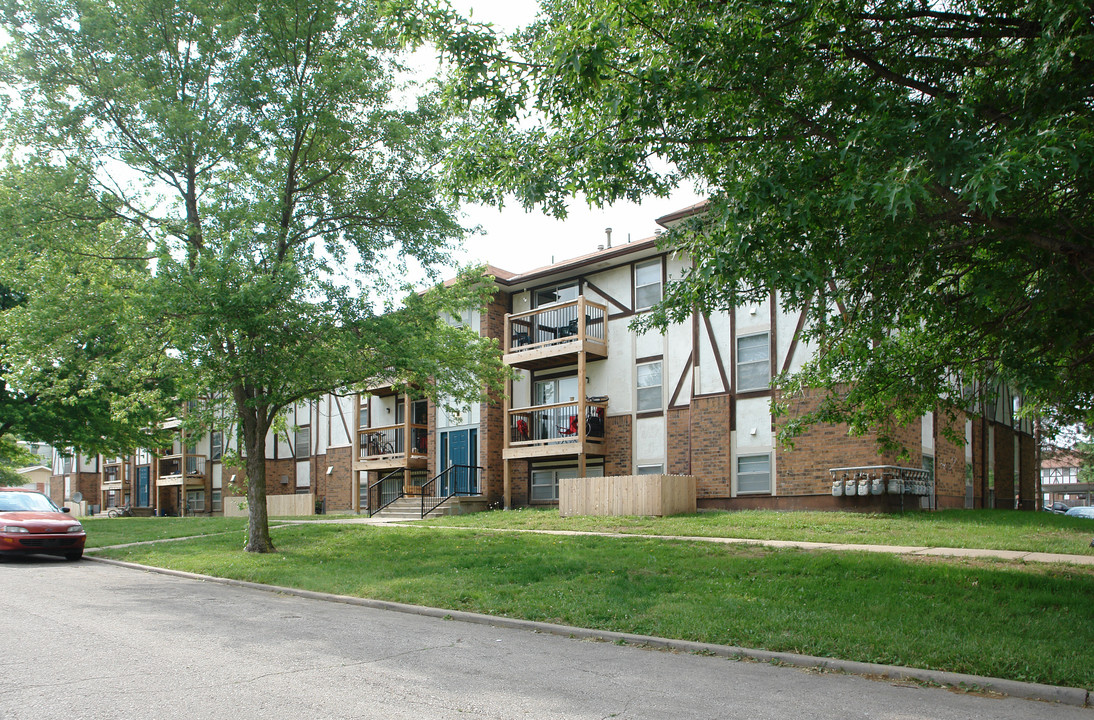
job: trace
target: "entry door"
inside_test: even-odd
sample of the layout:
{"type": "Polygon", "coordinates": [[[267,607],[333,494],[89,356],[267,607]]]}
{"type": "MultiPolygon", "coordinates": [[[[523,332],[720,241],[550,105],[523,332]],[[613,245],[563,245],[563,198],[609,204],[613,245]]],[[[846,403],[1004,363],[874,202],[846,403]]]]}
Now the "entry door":
{"type": "MultiPolygon", "coordinates": [[[[469,429],[449,432],[449,467],[454,465],[465,466],[470,465],[469,429]]],[[[462,477],[468,471],[459,468],[445,475],[442,491],[445,495],[458,489],[460,485],[466,485],[466,479],[462,477]]]]}
{"type": "Polygon", "coordinates": [[[150,468],[146,466],[137,468],[137,482],[138,486],[137,497],[137,506],[142,507],[148,507],[150,504],[150,468]]]}

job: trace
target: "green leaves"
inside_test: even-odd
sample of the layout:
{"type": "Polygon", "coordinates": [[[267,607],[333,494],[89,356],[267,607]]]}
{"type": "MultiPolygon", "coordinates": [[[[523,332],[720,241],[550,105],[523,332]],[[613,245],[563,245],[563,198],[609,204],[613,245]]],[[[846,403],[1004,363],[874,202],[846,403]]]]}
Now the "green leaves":
{"type": "Polygon", "coordinates": [[[542,122],[510,115],[499,129],[482,97],[466,98],[477,123],[462,136],[453,170],[470,194],[488,200],[512,191],[522,202],[557,209],[574,192],[600,203],[661,192],[685,180],[710,190],[711,203],[704,217],[676,225],[662,237],[663,245],[686,252],[696,265],[681,282],[667,286],[665,304],[648,319],[659,324],[681,320],[696,306],[713,311],[749,301],[749,294],[778,289],[784,309],[794,314],[821,296],[828,305],[811,313],[807,336],[825,350],[802,378],[832,392],[829,419],[848,418],[856,427],[949,404],[963,404],[957,378],[990,377],[1025,389],[1030,407],[1060,405],[1075,417],[1094,413],[1094,332],[1078,315],[1094,301],[1094,225],[1091,202],[1094,35],[1085,3],[1045,0],[1018,8],[1009,3],[815,2],[775,5],[736,0],[717,4],[652,0],[584,0],[545,4],[543,19],[518,41],[513,67],[549,68],[548,72],[524,74],[542,122]],[[505,152],[520,158],[496,170],[505,152]]]}

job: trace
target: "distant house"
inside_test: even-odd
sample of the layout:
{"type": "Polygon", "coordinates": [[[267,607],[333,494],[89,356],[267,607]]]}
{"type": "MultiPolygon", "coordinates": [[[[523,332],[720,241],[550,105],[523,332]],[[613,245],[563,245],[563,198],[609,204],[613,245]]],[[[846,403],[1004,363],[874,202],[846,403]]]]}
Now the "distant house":
{"type": "Polygon", "coordinates": [[[24,478],[24,488],[36,490],[45,494],[49,494],[52,471],[50,467],[43,465],[36,465],[18,469],[16,473],[24,478]]]}
{"type": "Polygon", "coordinates": [[[1079,481],[1079,471],[1082,465],[1082,460],[1076,453],[1065,449],[1055,449],[1044,454],[1041,465],[1041,487],[1043,508],[1055,502],[1064,502],[1070,505],[1091,505],[1094,483],[1083,483],[1079,481]]]}

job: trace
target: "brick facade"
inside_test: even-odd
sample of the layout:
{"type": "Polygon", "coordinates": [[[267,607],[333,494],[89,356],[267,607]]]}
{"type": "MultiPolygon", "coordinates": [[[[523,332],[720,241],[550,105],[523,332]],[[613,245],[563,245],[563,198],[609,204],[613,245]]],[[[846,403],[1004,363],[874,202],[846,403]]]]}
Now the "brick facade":
{"type": "MultiPolygon", "coordinates": [[[[503,402],[503,398],[498,396],[480,404],[480,419],[478,433],[478,464],[484,468],[482,480],[482,492],[486,497],[488,506],[496,506],[504,501],[503,451],[505,422],[503,402]]],[[[480,316],[480,334],[484,337],[503,338],[505,330],[505,316],[509,309],[507,293],[497,292],[480,316]]]]}
{"type": "Polygon", "coordinates": [[[1015,505],[1014,448],[1014,435],[1010,428],[993,422],[994,432],[994,443],[995,507],[999,509],[1013,509],[1015,505]]]}
{"type": "Polygon", "coordinates": [[[325,455],[317,456],[319,460],[316,464],[317,472],[313,473],[315,491],[317,498],[325,500],[325,509],[328,513],[353,509],[353,476],[352,463],[353,448],[349,446],[329,448],[325,455]],[[334,468],[329,476],[325,471],[328,467],[334,468]]]}
{"type": "Polygon", "coordinates": [[[936,413],[934,433],[936,494],[938,508],[961,508],[965,507],[966,465],[964,444],[958,445],[948,438],[945,431],[947,427],[960,438],[964,437],[964,417],[956,418],[949,422],[936,413]]]}
{"type": "Polygon", "coordinates": [[[728,395],[693,398],[690,410],[690,441],[681,440],[689,455],[688,467],[697,480],[697,497],[700,502],[708,498],[729,498],[731,494],[731,447],[730,438],[732,397],[728,395]]]}
{"type": "Polygon", "coordinates": [[[605,444],[606,448],[605,465],[605,475],[611,476],[618,475],[630,475],[632,471],[633,442],[632,417],[628,415],[614,416],[608,415],[605,420],[605,444]]]}

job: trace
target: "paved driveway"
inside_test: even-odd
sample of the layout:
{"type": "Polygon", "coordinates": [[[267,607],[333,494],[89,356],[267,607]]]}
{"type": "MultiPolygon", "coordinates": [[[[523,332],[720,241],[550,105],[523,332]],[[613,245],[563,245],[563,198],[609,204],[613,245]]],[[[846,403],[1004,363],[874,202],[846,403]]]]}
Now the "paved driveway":
{"type": "Polygon", "coordinates": [[[0,719],[149,718],[193,719],[348,718],[583,718],[740,718],[781,720],[802,718],[955,719],[1094,719],[1092,711],[1021,700],[992,698],[711,657],[655,651],[402,614],[148,573],[100,563],[29,559],[0,564],[0,633],[5,651],[0,657],[0,719]]]}

